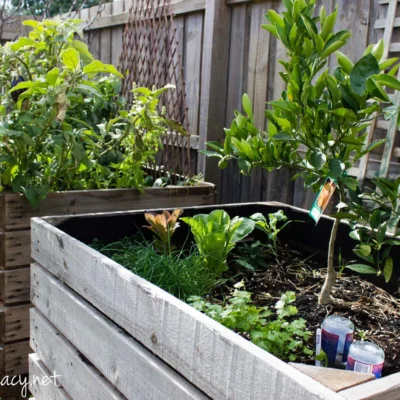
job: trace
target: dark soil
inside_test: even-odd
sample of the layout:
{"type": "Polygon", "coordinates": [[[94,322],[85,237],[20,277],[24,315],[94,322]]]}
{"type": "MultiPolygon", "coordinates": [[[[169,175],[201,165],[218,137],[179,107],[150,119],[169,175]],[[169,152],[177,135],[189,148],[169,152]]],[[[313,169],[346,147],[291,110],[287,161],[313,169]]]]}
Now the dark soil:
{"type": "MultiPolygon", "coordinates": [[[[362,337],[377,344],[382,347],[385,353],[385,359],[383,375],[389,375],[400,371],[400,299],[392,296],[382,289],[356,275],[351,276],[344,274],[339,278],[333,292],[333,300],[330,305],[318,305],[318,296],[324,280],[324,270],[320,267],[325,263],[316,255],[307,258],[304,254],[286,247],[279,249],[279,258],[272,257],[268,260],[269,268],[263,271],[252,271],[235,264],[233,259],[230,264],[231,268],[230,274],[237,281],[244,280],[247,291],[252,292],[255,304],[259,306],[273,306],[284,292],[290,290],[296,293],[297,299],[295,304],[299,310],[298,317],[303,317],[307,321],[309,330],[314,333],[311,337],[308,344],[310,348],[315,349],[315,332],[327,315],[337,314],[348,318],[355,324],[355,333],[354,338],[358,340],[362,337]]],[[[227,286],[219,287],[213,295],[218,298],[228,295],[233,282],[229,282],[227,286]]],[[[304,358],[301,362],[314,363],[314,359],[304,358]]]]}

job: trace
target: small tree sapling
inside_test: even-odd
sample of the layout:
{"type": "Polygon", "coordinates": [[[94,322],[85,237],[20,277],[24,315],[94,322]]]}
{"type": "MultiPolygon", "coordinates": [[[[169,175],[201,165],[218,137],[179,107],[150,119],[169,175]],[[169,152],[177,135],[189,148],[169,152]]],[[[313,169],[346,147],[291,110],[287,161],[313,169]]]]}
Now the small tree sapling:
{"type": "MultiPolygon", "coordinates": [[[[394,77],[399,65],[394,66],[388,73],[384,72],[396,63],[397,59],[383,60],[384,45],[382,41],[375,45],[370,45],[359,60],[354,63],[345,55],[338,51],[347,41],[352,34],[348,31],[333,32],[338,9],[328,16],[322,6],[319,15],[314,17],[316,0],[282,0],[287,10],[280,15],[271,9],[266,16],[270,23],[262,26],[282,42],[287,52],[287,61],[280,60],[285,70],[280,74],[287,86],[279,100],[269,102],[270,108],[266,110],[268,133],[254,126],[251,100],[245,93],[242,100],[245,116],[236,110],[234,119],[226,134],[223,146],[214,141],[207,144],[214,151],[204,151],[205,155],[220,158],[219,167],[224,168],[230,159],[236,159],[242,173],[247,174],[255,167],[261,167],[271,171],[282,167],[291,167],[299,171],[295,178],[302,177],[306,187],[312,187],[316,192],[328,177],[335,181],[341,204],[346,204],[346,189],[356,190],[358,181],[347,175],[356,162],[366,154],[383,144],[383,139],[368,144],[366,130],[374,119],[385,114],[383,108],[392,102],[385,91],[385,87],[400,91],[400,82],[394,77]],[[328,57],[336,52],[339,66],[331,74],[327,66],[328,57]]],[[[334,247],[340,219],[352,220],[358,218],[352,213],[340,210],[335,215],[329,244],[326,281],[319,296],[319,303],[324,304],[329,302],[332,289],[336,281],[336,273],[334,267],[334,247]]],[[[391,106],[390,114],[398,112],[398,108],[391,106]]]]}

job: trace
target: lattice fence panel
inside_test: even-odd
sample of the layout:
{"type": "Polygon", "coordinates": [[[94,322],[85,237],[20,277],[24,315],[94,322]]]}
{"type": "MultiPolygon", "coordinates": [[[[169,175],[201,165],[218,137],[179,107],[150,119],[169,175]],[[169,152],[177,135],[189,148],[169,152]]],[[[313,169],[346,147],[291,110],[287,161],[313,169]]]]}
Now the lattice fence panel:
{"type": "MultiPolygon", "coordinates": [[[[178,44],[169,0],[135,0],[130,8],[129,20],[125,29],[119,68],[126,76],[123,84],[122,93],[129,103],[132,98],[131,90],[133,85],[151,88],[154,84],[158,89],[169,83],[174,85],[175,89],[168,90],[161,98],[160,105],[165,107],[167,117],[180,123],[190,133],[185,96],[185,83],[183,77],[181,57],[178,51],[178,44]]],[[[164,147],[159,155],[154,172],[155,176],[170,173],[173,180],[180,176],[190,176],[190,138],[175,132],[169,132],[164,141],[164,147]]]]}

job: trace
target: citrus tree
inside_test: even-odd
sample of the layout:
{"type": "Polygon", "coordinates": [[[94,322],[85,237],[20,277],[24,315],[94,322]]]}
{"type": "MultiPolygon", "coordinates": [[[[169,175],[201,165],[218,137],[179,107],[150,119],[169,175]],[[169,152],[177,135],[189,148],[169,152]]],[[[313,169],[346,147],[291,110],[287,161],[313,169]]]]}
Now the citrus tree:
{"type": "MultiPolygon", "coordinates": [[[[383,110],[392,101],[384,89],[400,90],[400,83],[395,77],[399,64],[393,67],[397,59],[382,60],[384,45],[382,41],[367,48],[361,58],[355,62],[338,50],[346,44],[351,35],[349,31],[333,32],[338,9],[328,16],[323,6],[318,15],[314,16],[316,0],[283,0],[286,10],[280,15],[271,9],[266,16],[269,23],[261,26],[279,39],[286,48],[287,60],[281,60],[284,70],[280,75],[287,85],[279,100],[269,102],[270,108],[265,111],[268,122],[267,133],[254,125],[252,107],[249,97],[245,94],[242,99],[244,114],[237,111],[231,125],[227,130],[224,143],[208,142],[211,151],[204,151],[206,155],[220,158],[219,165],[223,169],[231,159],[236,159],[242,173],[248,174],[252,168],[261,167],[270,171],[283,167],[291,167],[299,171],[295,177],[304,179],[305,185],[318,191],[328,177],[334,180],[341,205],[347,202],[346,190],[357,190],[358,180],[348,176],[348,172],[361,157],[383,144],[384,139],[367,143],[367,129],[373,119],[384,114],[389,117],[399,111],[396,107],[383,110]],[[338,65],[331,74],[327,67],[328,57],[336,53],[338,65]]],[[[323,304],[329,303],[331,292],[336,280],[334,265],[334,246],[340,219],[357,219],[357,214],[339,210],[335,217],[330,240],[327,264],[328,270],[325,282],[318,301],[323,304]]]]}

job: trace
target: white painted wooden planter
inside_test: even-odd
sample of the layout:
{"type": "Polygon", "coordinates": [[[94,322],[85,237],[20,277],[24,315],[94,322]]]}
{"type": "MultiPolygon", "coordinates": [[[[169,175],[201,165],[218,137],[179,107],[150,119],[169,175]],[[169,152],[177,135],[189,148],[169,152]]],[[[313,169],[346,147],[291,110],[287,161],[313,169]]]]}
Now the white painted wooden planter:
{"type": "MultiPolygon", "coordinates": [[[[130,272],[123,267],[59,229],[57,225],[66,221],[66,217],[56,218],[32,219],[32,237],[31,300],[37,309],[31,311],[31,345],[38,358],[31,360],[31,375],[36,371],[56,371],[63,389],[57,398],[88,399],[174,399],[258,400],[367,399],[400,399],[400,374],[361,384],[337,393],[258,347],[164,291],[130,272]]],[[[128,217],[139,212],[106,214],[107,219],[115,215],[128,217]]],[[[32,387],[36,399],[48,399],[38,390],[32,387]]],[[[274,207],[280,203],[262,203],[274,207]]],[[[99,218],[95,214],[89,218],[99,218]]]]}

